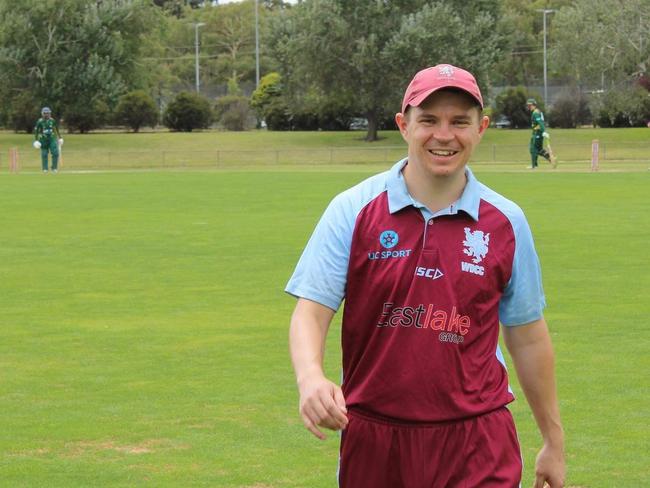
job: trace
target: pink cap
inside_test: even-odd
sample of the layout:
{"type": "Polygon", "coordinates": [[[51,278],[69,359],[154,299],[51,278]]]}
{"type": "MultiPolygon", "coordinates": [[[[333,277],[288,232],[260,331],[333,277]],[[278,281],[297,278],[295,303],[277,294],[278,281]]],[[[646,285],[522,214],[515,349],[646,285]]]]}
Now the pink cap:
{"type": "Polygon", "coordinates": [[[402,105],[402,112],[403,114],[408,106],[418,106],[430,95],[436,91],[445,88],[456,88],[465,91],[475,99],[483,109],[483,102],[481,93],[477,83],[473,75],[469,72],[463,69],[447,64],[441,64],[424,69],[418,72],[411,81],[406,90],[402,105]]]}

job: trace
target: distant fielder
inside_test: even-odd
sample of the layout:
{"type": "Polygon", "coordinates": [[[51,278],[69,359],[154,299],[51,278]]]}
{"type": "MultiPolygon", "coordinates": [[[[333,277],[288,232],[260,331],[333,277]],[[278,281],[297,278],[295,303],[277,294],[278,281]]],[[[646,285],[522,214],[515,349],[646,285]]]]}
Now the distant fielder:
{"type": "MultiPolygon", "coordinates": [[[[546,159],[552,164],[553,168],[557,168],[557,161],[554,155],[543,147],[545,137],[548,141],[551,138],[545,129],[545,125],[544,116],[542,112],[538,107],[535,99],[529,98],[526,103],[527,108],[531,113],[531,127],[533,132],[531,138],[530,144],[531,162],[530,169],[535,169],[538,165],[537,161],[539,154],[546,159]]],[[[547,144],[550,151],[550,140],[547,144]]]]}
{"type": "Polygon", "coordinates": [[[33,146],[41,151],[42,169],[44,173],[48,173],[48,152],[52,154],[52,163],[51,167],[53,173],[57,173],[58,169],[59,149],[63,144],[63,140],[60,134],[57,121],[51,115],[51,109],[48,107],[44,107],[41,112],[42,117],[38,119],[34,129],[35,140],[33,146]]]}

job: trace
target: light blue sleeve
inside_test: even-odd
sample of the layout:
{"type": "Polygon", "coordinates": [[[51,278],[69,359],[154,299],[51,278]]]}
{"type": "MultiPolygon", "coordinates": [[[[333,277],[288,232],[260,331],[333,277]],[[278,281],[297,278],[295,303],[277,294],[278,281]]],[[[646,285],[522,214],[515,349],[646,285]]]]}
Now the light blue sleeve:
{"type": "Polygon", "coordinates": [[[311,300],[337,311],[345,295],[349,257],[356,214],[347,200],[347,195],[344,193],[334,198],[322,216],[306,246],[293,274],[285,288],[286,292],[297,297],[311,300]]]}
{"type": "Polygon", "coordinates": [[[499,313],[501,323],[506,326],[513,326],[526,324],[542,318],[544,309],[546,305],[542,283],[540,263],[535,248],[531,230],[521,210],[509,217],[515,234],[515,250],[511,278],[506,287],[499,304],[499,313]]]}

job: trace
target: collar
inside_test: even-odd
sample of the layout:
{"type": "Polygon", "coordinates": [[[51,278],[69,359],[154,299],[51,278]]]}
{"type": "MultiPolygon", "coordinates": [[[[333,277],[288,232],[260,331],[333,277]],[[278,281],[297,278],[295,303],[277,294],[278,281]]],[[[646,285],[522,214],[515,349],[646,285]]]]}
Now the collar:
{"type": "MultiPolygon", "coordinates": [[[[408,206],[423,207],[408,192],[402,171],[408,162],[406,157],[395,164],[388,172],[387,185],[389,212],[393,214],[408,206]]],[[[440,211],[436,215],[446,214],[444,215],[456,214],[462,210],[477,221],[479,216],[480,194],[480,186],[469,167],[465,167],[465,174],[467,178],[467,182],[459,199],[457,200],[449,207],[440,211]]]]}

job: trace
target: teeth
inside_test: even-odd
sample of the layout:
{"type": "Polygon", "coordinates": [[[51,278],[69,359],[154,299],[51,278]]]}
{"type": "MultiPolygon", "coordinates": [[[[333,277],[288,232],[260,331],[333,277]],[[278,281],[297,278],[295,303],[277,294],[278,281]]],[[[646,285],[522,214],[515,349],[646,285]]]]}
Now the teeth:
{"type": "Polygon", "coordinates": [[[433,151],[432,149],[431,153],[437,156],[450,156],[454,154],[455,154],[456,151],[447,151],[441,150],[433,151]]]}

